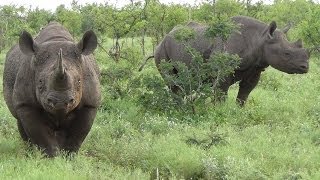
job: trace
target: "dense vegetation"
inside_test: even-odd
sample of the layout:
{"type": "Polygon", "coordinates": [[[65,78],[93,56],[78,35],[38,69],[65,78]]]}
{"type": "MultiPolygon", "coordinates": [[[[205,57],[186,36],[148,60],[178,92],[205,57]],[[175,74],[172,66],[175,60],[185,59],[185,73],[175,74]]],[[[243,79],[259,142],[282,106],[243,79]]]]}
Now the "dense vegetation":
{"type": "Polygon", "coordinates": [[[108,4],[88,4],[82,7],[74,1],[70,10],[61,5],[53,12],[40,9],[30,9],[14,6],[0,6],[0,71],[2,76],[5,54],[12,44],[16,42],[22,29],[26,29],[34,35],[51,20],[56,20],[66,26],[77,40],[86,29],[94,29],[99,36],[99,46],[95,54],[102,73],[103,102],[93,127],[78,154],[70,158],[62,154],[53,159],[44,158],[38,150],[23,143],[18,133],[15,120],[8,110],[2,97],[0,103],[0,179],[303,179],[320,179],[320,100],[319,55],[315,50],[310,61],[310,72],[304,75],[289,75],[270,68],[263,73],[257,88],[253,90],[245,107],[241,108],[235,103],[237,85],[232,86],[226,103],[214,104],[208,99],[196,105],[197,113],[193,113],[191,109],[182,107],[172,97],[155,67],[150,61],[142,72],[136,71],[145,55],[151,54],[154,47],[168,31],[178,24],[184,24],[191,20],[208,23],[215,17],[223,14],[228,16],[239,15],[248,15],[268,23],[275,20],[280,28],[290,23],[292,27],[288,35],[288,39],[302,38],[305,46],[318,50],[320,45],[320,22],[317,18],[320,14],[320,5],[311,1],[299,0],[294,1],[286,0],[275,1],[271,6],[260,2],[255,4],[230,0],[209,1],[194,7],[185,5],[162,4],[155,0],[147,0],[142,3],[134,1],[125,7],[117,8],[108,4]]]}

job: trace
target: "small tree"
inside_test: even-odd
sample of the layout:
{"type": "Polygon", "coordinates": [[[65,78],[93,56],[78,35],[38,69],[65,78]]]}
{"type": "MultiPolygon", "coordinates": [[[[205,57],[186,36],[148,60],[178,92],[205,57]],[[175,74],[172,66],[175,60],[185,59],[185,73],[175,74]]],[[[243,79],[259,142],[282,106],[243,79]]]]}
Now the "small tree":
{"type": "Polygon", "coordinates": [[[164,79],[171,85],[178,87],[178,93],[172,95],[176,98],[181,100],[185,107],[191,107],[193,113],[196,114],[196,104],[204,104],[207,99],[219,95],[219,84],[224,81],[225,77],[233,73],[240,63],[240,59],[238,55],[232,55],[225,51],[225,47],[224,45],[227,40],[236,27],[228,18],[224,17],[213,18],[205,33],[207,37],[213,40],[218,38],[222,40],[223,44],[219,51],[211,53],[210,57],[206,58],[199,52],[189,45],[188,41],[195,37],[195,32],[191,29],[187,27],[181,28],[175,35],[175,39],[184,44],[187,53],[191,54],[192,60],[188,65],[176,60],[174,61],[161,63],[161,69],[163,69],[164,79]],[[177,70],[177,74],[173,76],[170,75],[173,67],[177,70]]]}
{"type": "Polygon", "coordinates": [[[42,27],[43,27],[49,23],[47,22],[50,22],[54,18],[52,13],[49,11],[42,9],[37,8],[33,10],[28,9],[30,10],[29,11],[26,19],[29,27],[32,31],[32,34],[38,33],[42,27]]]}
{"type": "Polygon", "coordinates": [[[20,34],[23,29],[30,30],[26,21],[26,19],[27,9],[21,6],[20,7],[13,5],[12,6],[4,5],[5,6],[0,6],[0,52],[5,48],[10,46],[14,43],[15,43],[17,38],[20,34]]]}
{"type": "Polygon", "coordinates": [[[66,9],[64,5],[61,5],[57,7],[55,14],[56,15],[56,19],[64,25],[71,33],[73,37],[77,37],[80,36],[81,32],[81,25],[82,20],[81,19],[81,15],[79,11],[75,9],[73,10],[66,9]]]}
{"type": "Polygon", "coordinates": [[[305,13],[305,19],[301,21],[299,25],[298,26],[299,35],[302,36],[304,41],[307,45],[307,46],[311,47],[311,49],[316,51],[320,53],[320,23],[318,19],[314,17],[319,17],[320,15],[320,7],[319,5],[315,5],[315,7],[313,7],[312,11],[305,13]]]}
{"type": "Polygon", "coordinates": [[[139,21],[141,17],[141,3],[139,2],[135,2],[131,1],[131,4],[125,6],[120,9],[115,8],[111,9],[111,16],[106,17],[109,18],[106,23],[109,26],[115,40],[115,44],[113,46],[109,51],[109,55],[113,58],[114,58],[116,62],[118,62],[121,56],[121,47],[119,42],[120,38],[123,38],[127,36],[133,30],[135,26],[139,21]]]}

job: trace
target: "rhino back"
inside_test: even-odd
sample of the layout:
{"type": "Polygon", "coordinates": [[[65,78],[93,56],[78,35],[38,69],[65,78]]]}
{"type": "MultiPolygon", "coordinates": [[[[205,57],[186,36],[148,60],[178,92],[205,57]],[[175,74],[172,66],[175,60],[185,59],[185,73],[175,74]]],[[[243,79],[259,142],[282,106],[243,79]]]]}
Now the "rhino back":
{"type": "MultiPolygon", "coordinates": [[[[180,42],[179,41],[175,39],[175,34],[183,27],[179,26],[177,26],[171,30],[164,38],[160,44],[158,46],[155,52],[156,65],[157,64],[163,59],[170,59],[176,61],[185,62],[183,63],[189,64],[192,59],[191,55],[186,51],[184,43],[180,42]]],[[[188,27],[195,31],[195,37],[187,42],[187,44],[201,53],[203,53],[210,45],[210,40],[207,40],[209,39],[205,37],[205,34],[206,26],[194,22],[190,22],[187,26],[188,27]]]]}
{"type": "Polygon", "coordinates": [[[229,53],[234,54],[238,54],[241,59],[242,57],[241,63],[239,66],[238,70],[243,70],[260,63],[259,60],[262,55],[259,49],[260,49],[264,40],[262,36],[265,30],[267,29],[268,25],[262,22],[257,20],[250,17],[242,16],[236,16],[231,18],[238,27],[238,29],[232,33],[230,37],[226,43],[226,49],[229,53]]]}
{"type": "MultiPolygon", "coordinates": [[[[215,38],[210,40],[205,34],[205,32],[208,26],[204,25],[194,22],[190,22],[187,26],[195,31],[196,35],[194,39],[188,41],[188,45],[195,49],[202,54],[208,50],[210,50],[211,55],[216,52],[221,51],[224,47],[226,51],[232,54],[238,54],[242,58],[244,58],[242,63],[239,67],[246,67],[250,64],[254,63],[255,57],[256,49],[259,45],[261,35],[266,28],[267,28],[267,24],[264,23],[252,18],[244,16],[236,16],[232,18],[235,24],[239,26],[239,29],[233,32],[227,41],[224,46],[220,38],[215,38]]],[[[185,46],[181,43],[174,39],[174,34],[182,28],[180,27],[176,27],[167,34],[163,40],[156,49],[155,54],[156,64],[160,63],[160,59],[170,59],[176,61],[180,61],[189,64],[192,59],[191,55],[185,51],[185,46]]]]}
{"type": "Polygon", "coordinates": [[[35,39],[36,42],[40,44],[45,42],[54,41],[73,41],[73,39],[69,31],[60,24],[56,22],[50,22],[47,26],[42,29],[35,39]]]}

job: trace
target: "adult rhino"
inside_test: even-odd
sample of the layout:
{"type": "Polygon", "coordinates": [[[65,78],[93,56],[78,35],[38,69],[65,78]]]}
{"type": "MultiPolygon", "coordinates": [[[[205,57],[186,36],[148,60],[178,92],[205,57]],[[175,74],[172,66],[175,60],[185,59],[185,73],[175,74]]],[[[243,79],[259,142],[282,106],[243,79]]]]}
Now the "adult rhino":
{"type": "Polygon", "coordinates": [[[52,22],[42,29],[34,40],[28,32],[23,31],[19,39],[19,43],[11,48],[6,57],[3,79],[3,86],[4,98],[11,113],[17,120],[18,129],[23,140],[28,141],[44,150],[47,156],[51,157],[56,155],[58,150],[64,150],[68,152],[77,152],[92,126],[100,101],[100,85],[99,80],[100,76],[99,71],[93,56],[91,55],[97,46],[97,37],[93,31],[86,31],[79,43],[74,43],[72,36],[63,26],[56,22],[52,22]]]}
{"type": "MultiPolygon", "coordinates": [[[[234,73],[226,77],[224,81],[219,83],[219,87],[225,97],[230,86],[236,82],[240,81],[239,86],[239,91],[237,97],[237,102],[243,106],[250,93],[258,83],[261,72],[265,70],[269,65],[279,70],[290,74],[297,73],[299,74],[308,72],[309,65],[308,64],[309,54],[307,50],[302,47],[302,41],[300,40],[293,43],[288,42],[285,35],[287,28],[283,31],[277,30],[277,24],[273,21],[268,25],[253,18],[242,16],[237,16],[232,18],[233,22],[239,26],[238,30],[233,32],[227,41],[224,46],[220,38],[214,38],[213,44],[205,35],[205,33],[207,26],[199,24],[195,22],[191,22],[187,26],[195,31],[196,35],[194,39],[189,41],[189,45],[200,52],[204,58],[208,58],[214,53],[223,49],[232,54],[238,54],[241,59],[241,63],[234,73]]],[[[168,33],[157,47],[153,56],[151,56],[146,59],[144,64],[151,58],[154,57],[156,65],[161,74],[162,74],[160,66],[161,60],[172,61],[180,61],[188,65],[192,60],[191,55],[185,51],[185,46],[174,38],[174,34],[181,28],[176,27],[168,33]]],[[[179,89],[176,85],[168,84],[171,90],[175,92],[179,89]]],[[[172,73],[177,73],[177,69],[173,68],[172,73]]],[[[144,65],[143,64],[140,69],[141,70],[144,65]]]]}

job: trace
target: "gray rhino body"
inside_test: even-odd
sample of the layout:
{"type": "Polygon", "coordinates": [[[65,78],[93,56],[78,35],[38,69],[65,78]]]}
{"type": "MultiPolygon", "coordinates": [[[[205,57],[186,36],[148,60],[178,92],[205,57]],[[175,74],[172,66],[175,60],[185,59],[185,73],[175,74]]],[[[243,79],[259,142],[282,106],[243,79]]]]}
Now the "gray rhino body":
{"type": "Polygon", "coordinates": [[[92,126],[100,101],[100,95],[99,70],[92,54],[97,45],[97,38],[93,31],[87,31],[79,43],[75,43],[69,32],[59,23],[54,22],[49,24],[41,30],[37,37],[34,40],[29,33],[24,31],[20,36],[19,43],[11,48],[6,57],[3,80],[3,86],[4,98],[11,113],[17,120],[18,129],[23,140],[31,142],[41,148],[50,157],[55,156],[58,150],[64,150],[70,152],[77,152],[92,126]]]}
{"type": "MultiPolygon", "coordinates": [[[[290,74],[295,73],[306,73],[309,67],[308,62],[309,56],[307,50],[303,49],[301,39],[294,43],[288,42],[283,32],[276,29],[276,24],[274,21],[269,25],[252,18],[243,16],[237,16],[232,18],[235,24],[239,25],[240,29],[232,33],[230,38],[226,41],[225,48],[220,38],[214,38],[213,44],[205,35],[205,33],[207,26],[192,22],[187,25],[190,28],[194,30],[196,34],[195,38],[188,42],[190,46],[200,52],[204,58],[208,58],[214,53],[223,50],[225,50],[231,54],[238,54],[241,59],[241,63],[239,68],[235,69],[235,73],[227,77],[224,81],[219,83],[221,91],[226,95],[230,86],[239,80],[239,91],[237,97],[237,101],[242,105],[245,103],[250,93],[258,83],[261,73],[269,65],[279,70],[290,74]]],[[[159,71],[163,76],[160,66],[161,60],[172,61],[180,61],[188,65],[192,60],[190,54],[186,52],[184,45],[175,39],[174,35],[179,29],[179,27],[175,27],[172,31],[168,33],[157,47],[154,54],[155,62],[159,71]]],[[[174,92],[178,91],[178,87],[168,83],[169,88],[174,92]]],[[[177,69],[173,69],[172,73],[177,73],[177,69]]]]}

